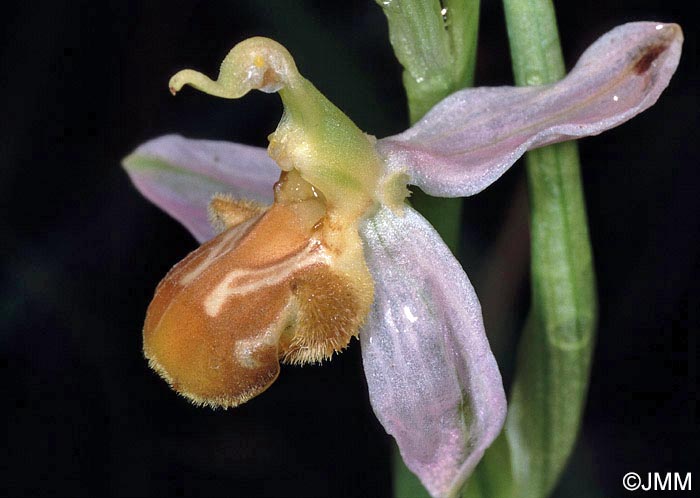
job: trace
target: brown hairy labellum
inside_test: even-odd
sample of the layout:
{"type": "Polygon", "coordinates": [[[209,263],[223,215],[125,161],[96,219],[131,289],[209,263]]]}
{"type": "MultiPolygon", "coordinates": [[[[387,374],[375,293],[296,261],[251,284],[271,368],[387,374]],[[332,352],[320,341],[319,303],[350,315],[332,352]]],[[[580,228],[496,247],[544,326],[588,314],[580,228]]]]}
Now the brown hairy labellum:
{"type": "Polygon", "coordinates": [[[148,310],[144,330],[144,352],[151,366],[179,393],[198,404],[226,407],[239,405],[265,390],[279,375],[279,362],[298,364],[320,362],[346,347],[352,337],[357,335],[372,300],[372,282],[364,277],[364,263],[357,272],[347,265],[338,265],[336,252],[324,243],[325,200],[295,173],[283,173],[276,187],[276,202],[269,209],[216,196],[211,203],[212,221],[225,230],[218,236],[202,245],[171,270],[159,285],[148,310]]]}

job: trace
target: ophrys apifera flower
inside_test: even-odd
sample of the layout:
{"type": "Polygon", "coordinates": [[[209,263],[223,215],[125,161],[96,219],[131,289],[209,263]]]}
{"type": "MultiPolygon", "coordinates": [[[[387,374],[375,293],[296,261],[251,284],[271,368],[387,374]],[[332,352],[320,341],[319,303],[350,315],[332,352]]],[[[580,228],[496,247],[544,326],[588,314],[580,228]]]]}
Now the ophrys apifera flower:
{"type": "Polygon", "coordinates": [[[267,150],[234,144],[166,136],[146,143],[125,160],[126,169],[143,194],[183,223],[203,244],[172,269],[157,288],[144,325],[144,351],[152,367],[178,392],[197,403],[231,408],[264,391],[279,376],[279,361],[296,364],[323,362],[359,335],[371,402],[382,425],[396,438],[404,460],[434,496],[454,495],[500,430],[507,410],[501,378],[484,332],[480,305],[467,276],[430,224],[406,203],[410,183],[435,196],[474,195],[495,181],[528,149],[604,131],[627,120],[653,104],[667,84],[679,60],[682,35],[678,26],[636,22],[614,29],[590,47],[566,79],[550,86],[481,88],[460,91],[443,100],[418,123],[401,134],[379,140],[362,132],[299,73],[288,51],[272,40],[254,37],[239,44],[226,56],[216,82],[190,69],[176,74],[169,84],[174,94],[186,84],[222,98],[240,98],[252,89],[280,93],[285,111],[267,150]]]}

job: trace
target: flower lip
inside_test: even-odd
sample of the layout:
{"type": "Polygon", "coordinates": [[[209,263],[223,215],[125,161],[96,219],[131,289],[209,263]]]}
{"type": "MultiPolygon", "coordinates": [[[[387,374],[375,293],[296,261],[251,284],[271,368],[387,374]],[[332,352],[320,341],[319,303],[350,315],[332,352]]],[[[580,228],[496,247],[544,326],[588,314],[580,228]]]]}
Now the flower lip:
{"type": "Polygon", "coordinates": [[[355,275],[337,270],[336,257],[326,246],[320,236],[318,220],[324,216],[322,203],[318,197],[278,202],[263,212],[221,197],[212,207],[223,222],[234,220],[232,226],[198,248],[169,272],[159,285],[148,310],[143,332],[145,354],[151,367],[179,393],[197,404],[226,408],[239,405],[268,388],[278,376],[281,362],[298,364],[320,362],[345,348],[353,336],[357,335],[372,300],[372,287],[361,272],[355,275]]]}

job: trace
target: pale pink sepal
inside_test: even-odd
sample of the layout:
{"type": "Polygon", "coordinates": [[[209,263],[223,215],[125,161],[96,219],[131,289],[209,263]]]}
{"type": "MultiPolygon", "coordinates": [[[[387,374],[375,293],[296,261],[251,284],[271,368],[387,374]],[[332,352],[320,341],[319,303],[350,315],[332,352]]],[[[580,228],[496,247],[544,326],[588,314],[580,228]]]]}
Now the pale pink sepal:
{"type": "Polygon", "coordinates": [[[506,414],[506,401],[500,374],[485,334],[478,299],[464,271],[431,225],[409,206],[401,217],[384,207],[363,223],[359,231],[363,239],[366,261],[374,280],[374,302],[366,324],[361,331],[362,354],[371,402],[376,415],[388,433],[394,436],[406,465],[415,472],[433,497],[449,497],[458,491],[487,448],[500,432],[506,414]]]}
{"type": "Polygon", "coordinates": [[[212,196],[218,193],[229,194],[238,199],[247,199],[270,205],[273,200],[273,186],[280,174],[280,169],[268,155],[266,149],[222,141],[200,140],[187,139],[177,135],[166,135],[144,143],[123,160],[123,164],[136,188],[148,199],[185,226],[200,243],[216,235],[209,222],[207,209],[212,196]]]}
{"type": "Polygon", "coordinates": [[[443,100],[415,125],[401,134],[379,140],[377,147],[391,170],[406,172],[414,183],[430,194],[440,196],[468,196],[481,191],[503,174],[526,150],[561,141],[596,134],[623,123],[652,105],[667,85],[678,64],[683,38],[679,25],[648,22],[624,24],[607,33],[588,48],[570,74],[558,83],[547,86],[478,88],[459,91],[443,100]]]}

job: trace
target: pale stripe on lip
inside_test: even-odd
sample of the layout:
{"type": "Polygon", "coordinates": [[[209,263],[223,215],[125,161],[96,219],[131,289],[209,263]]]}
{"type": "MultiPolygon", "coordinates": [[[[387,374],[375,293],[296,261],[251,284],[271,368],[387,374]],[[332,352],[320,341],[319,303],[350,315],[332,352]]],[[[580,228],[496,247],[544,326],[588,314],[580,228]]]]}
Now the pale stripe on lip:
{"type": "Polygon", "coordinates": [[[329,257],[318,240],[311,240],[305,248],[292,256],[267,267],[258,269],[235,269],[229,272],[204,300],[204,307],[207,314],[212,317],[217,316],[226,300],[235,295],[245,295],[281,283],[298,270],[317,264],[329,264],[329,257]]]}

